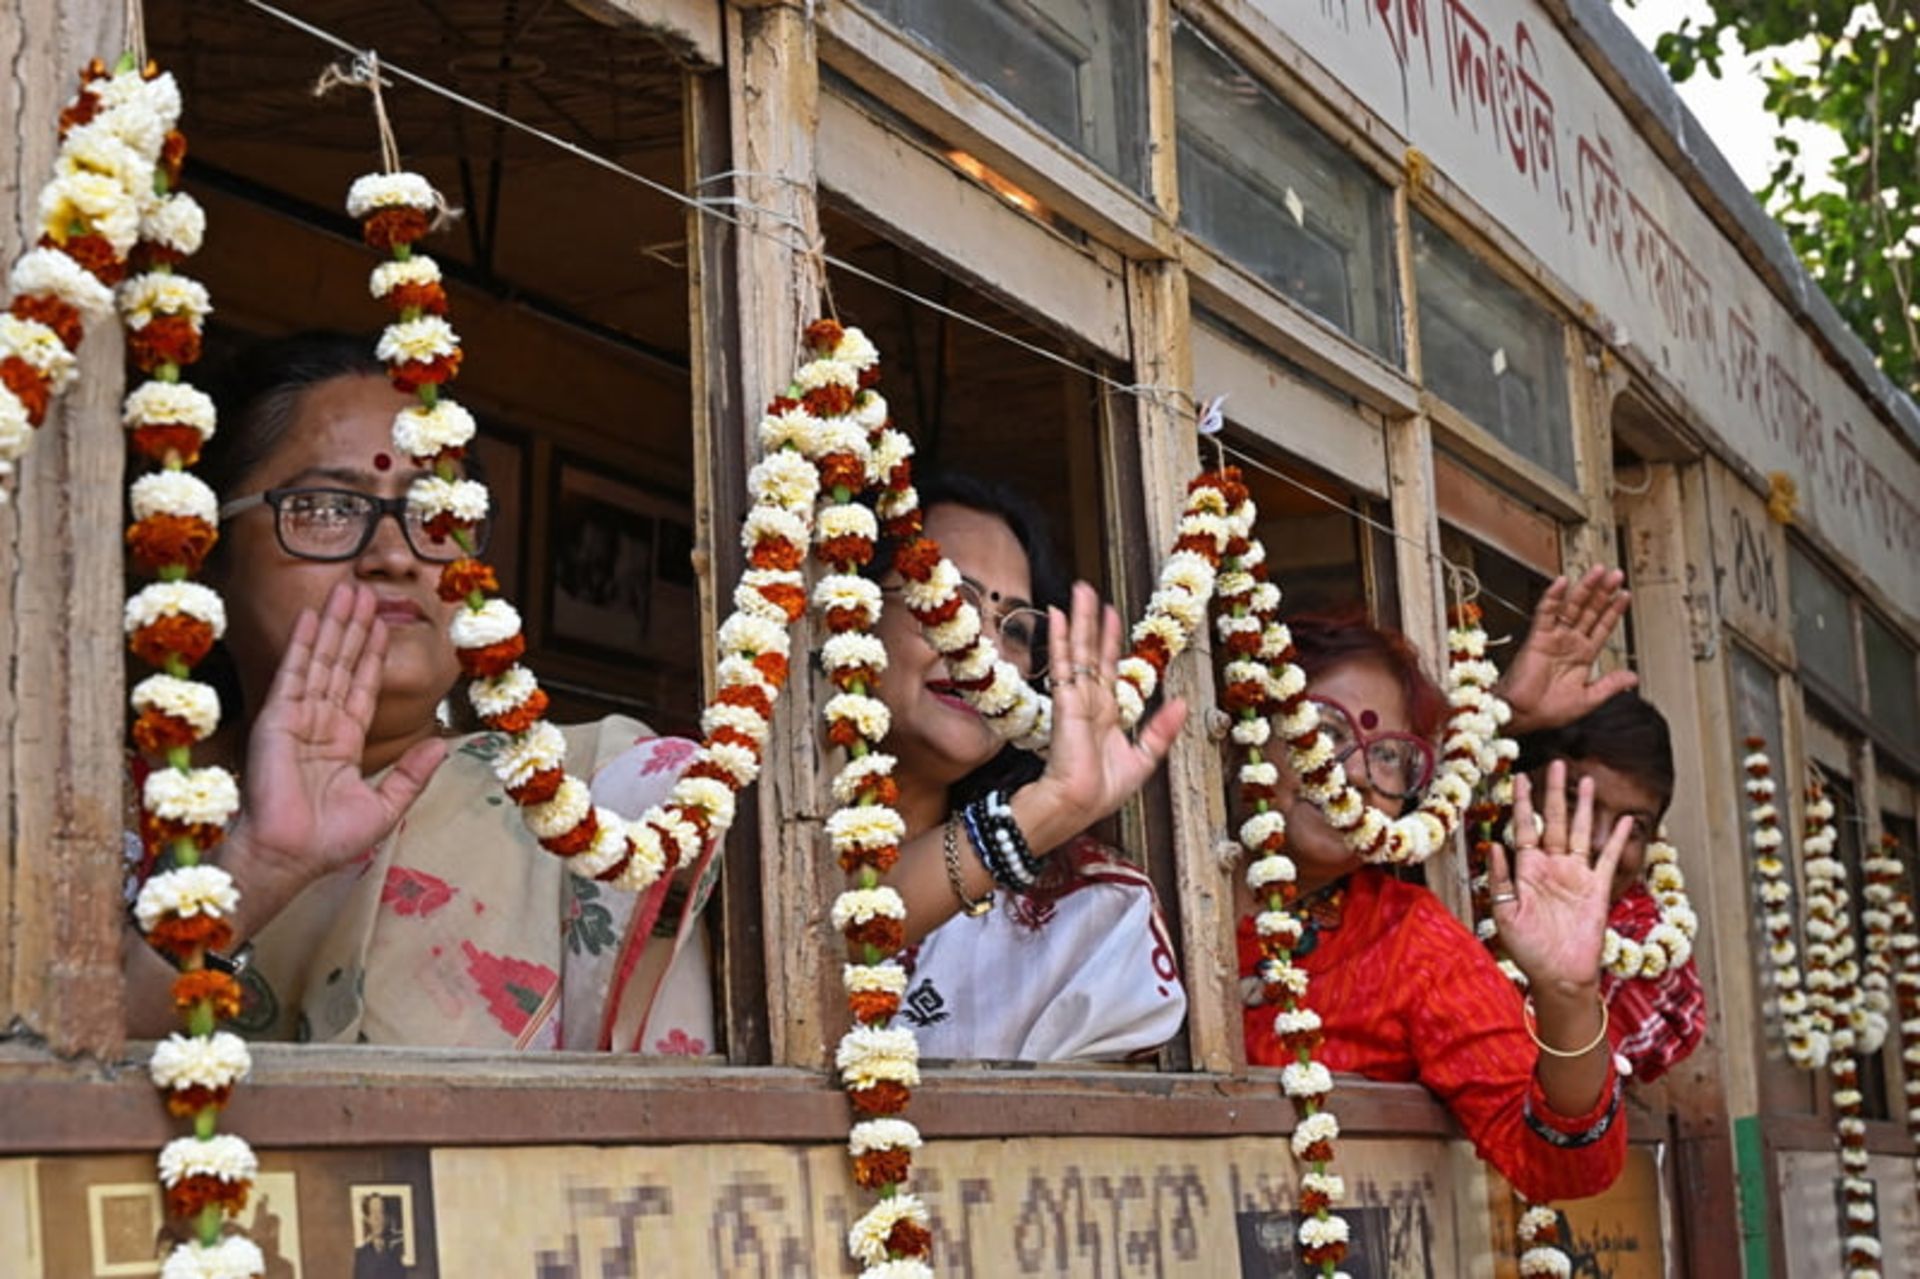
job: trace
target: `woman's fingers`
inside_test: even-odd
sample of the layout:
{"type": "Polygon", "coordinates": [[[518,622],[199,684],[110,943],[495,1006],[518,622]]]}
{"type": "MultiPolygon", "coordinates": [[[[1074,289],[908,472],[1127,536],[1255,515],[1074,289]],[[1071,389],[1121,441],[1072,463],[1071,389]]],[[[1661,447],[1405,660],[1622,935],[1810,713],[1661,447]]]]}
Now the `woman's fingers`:
{"type": "Polygon", "coordinates": [[[1492,841],[1489,848],[1488,885],[1490,907],[1496,916],[1503,910],[1511,910],[1517,906],[1517,896],[1515,892],[1512,871],[1506,850],[1499,841],[1492,841]]]}
{"type": "Polygon", "coordinates": [[[1593,852],[1593,809],[1594,785],[1591,777],[1582,777],[1579,782],[1574,810],[1566,844],[1566,850],[1591,860],[1593,852]]]}
{"type": "Polygon", "coordinates": [[[267,694],[268,704],[277,702],[296,703],[304,696],[314,647],[320,624],[319,616],[311,609],[303,608],[297,617],[286,650],[283,654],[267,694]]]}
{"type": "Polygon", "coordinates": [[[1567,827],[1568,819],[1565,788],[1566,768],[1563,761],[1556,760],[1549,765],[1544,782],[1545,793],[1543,805],[1545,824],[1539,843],[1547,852],[1561,853],[1567,851],[1567,827]]]}
{"type": "Polygon", "coordinates": [[[1187,705],[1183,699],[1175,698],[1165,703],[1152,714],[1141,727],[1135,746],[1150,764],[1146,770],[1149,775],[1167,756],[1187,718],[1187,705]]]}
{"type": "Polygon", "coordinates": [[[1048,674],[1051,685],[1057,694],[1070,680],[1072,632],[1066,614],[1057,607],[1049,605],[1047,609],[1048,625],[1048,674]]]}
{"type": "Polygon", "coordinates": [[[1537,829],[1536,817],[1532,799],[1532,786],[1530,777],[1522,772],[1514,777],[1512,826],[1514,846],[1518,848],[1538,842],[1534,837],[1537,829]]]}
{"type": "Polygon", "coordinates": [[[390,817],[389,828],[400,820],[419,796],[448,754],[448,744],[443,738],[431,737],[410,748],[379,783],[377,793],[390,817]]]}
{"type": "Polygon", "coordinates": [[[354,667],[345,702],[345,709],[350,718],[363,729],[371,724],[378,697],[390,635],[386,625],[376,618],[371,623],[366,642],[354,667]]]}
{"type": "Polygon", "coordinates": [[[1099,667],[1099,678],[1106,687],[1111,689],[1117,677],[1117,667],[1120,657],[1123,634],[1123,624],[1118,609],[1108,603],[1102,610],[1102,628],[1099,667]]]}
{"type": "Polygon", "coordinates": [[[1073,585],[1071,598],[1073,635],[1072,649],[1073,675],[1077,679],[1098,677],[1098,649],[1101,637],[1100,628],[1100,602],[1097,594],[1090,585],[1083,581],[1078,581],[1073,585]]]}
{"type": "Polygon", "coordinates": [[[344,706],[348,701],[359,663],[374,624],[378,600],[374,591],[365,587],[355,587],[352,593],[352,603],[342,630],[339,648],[328,675],[326,698],[330,704],[344,706]]]}
{"type": "Polygon", "coordinates": [[[1614,826],[1594,863],[1596,877],[1604,892],[1610,894],[1612,884],[1625,849],[1631,840],[1633,832],[1633,818],[1624,815],[1615,821],[1614,826]]]}

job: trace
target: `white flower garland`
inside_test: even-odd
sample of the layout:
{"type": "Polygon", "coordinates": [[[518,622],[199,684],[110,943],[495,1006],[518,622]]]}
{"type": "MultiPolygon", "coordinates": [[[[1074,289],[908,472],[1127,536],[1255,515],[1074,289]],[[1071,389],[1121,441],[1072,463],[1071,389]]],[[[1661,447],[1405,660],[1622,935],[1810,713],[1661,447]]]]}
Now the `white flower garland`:
{"type": "Polygon", "coordinates": [[[1749,800],[1748,825],[1754,852],[1755,891],[1767,940],[1776,1004],[1787,1053],[1794,1064],[1808,1070],[1826,1059],[1825,1040],[1816,1041],[1809,1017],[1810,1003],[1799,963],[1792,906],[1792,884],[1783,854],[1785,839],[1776,804],[1777,790],[1764,738],[1748,737],[1742,764],[1745,790],[1749,800]]]}
{"type": "MultiPolygon", "coordinates": [[[[1904,891],[1893,898],[1889,908],[1894,991],[1900,1044],[1906,1124],[1916,1152],[1916,1171],[1920,1173],[1920,929],[1917,925],[1912,900],[1904,891]]],[[[1888,836],[1885,841],[1890,850],[1895,842],[1888,836]]]]}
{"type": "MultiPolygon", "coordinates": [[[[111,289],[124,275],[127,257],[143,234],[152,242],[197,239],[180,203],[198,210],[186,196],[169,201],[154,179],[180,111],[179,92],[170,74],[149,75],[128,58],[111,75],[97,59],[83,74],[78,94],[61,113],[61,141],[51,178],[37,201],[42,231],[37,244],[14,264],[8,280],[9,301],[0,315],[0,482],[11,476],[57,397],[69,388],[76,375],[75,354],[87,326],[104,318],[114,307],[111,289]]],[[[129,328],[140,328],[144,311],[137,307],[126,310],[129,328]]],[[[176,287],[190,291],[200,287],[180,280],[176,287]]],[[[0,483],[0,504],[8,501],[8,490],[0,483]]]]}

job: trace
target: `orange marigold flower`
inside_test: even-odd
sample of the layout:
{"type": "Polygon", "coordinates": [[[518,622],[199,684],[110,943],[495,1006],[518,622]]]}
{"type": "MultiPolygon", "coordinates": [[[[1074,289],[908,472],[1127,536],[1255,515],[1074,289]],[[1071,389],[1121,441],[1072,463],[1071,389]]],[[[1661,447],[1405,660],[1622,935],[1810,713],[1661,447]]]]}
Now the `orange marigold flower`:
{"type": "Polygon", "coordinates": [[[805,613],[807,602],[806,591],[800,587],[776,583],[758,588],[760,594],[769,602],[780,608],[789,621],[795,621],[805,613]]]}
{"type": "Polygon", "coordinates": [[[565,777],[565,769],[555,768],[537,771],[529,777],[520,786],[509,788],[507,794],[517,804],[523,806],[544,803],[553,798],[565,777]]]}
{"type": "Polygon", "coordinates": [[[1228,711],[1236,714],[1247,711],[1262,712],[1267,708],[1264,686],[1250,681],[1235,681],[1227,684],[1222,695],[1222,705],[1228,711]]]}
{"type": "Polygon", "coordinates": [[[406,394],[413,394],[423,385],[440,385],[452,380],[457,374],[463,358],[463,351],[457,348],[448,354],[436,356],[426,361],[410,361],[389,366],[389,376],[395,388],[406,394]]]}
{"type": "Polygon", "coordinates": [[[830,681],[842,691],[852,691],[857,687],[870,691],[878,686],[879,672],[869,666],[837,668],[829,672],[830,681]]]}
{"type": "Polygon", "coordinates": [[[23,294],[14,298],[9,309],[16,318],[40,322],[54,331],[69,351],[75,351],[84,337],[84,322],[80,312],[74,307],[58,298],[40,294],[23,294]]]}
{"type": "Polygon", "coordinates": [[[694,826],[703,842],[711,836],[711,816],[704,808],[690,804],[680,804],[669,807],[668,811],[694,826]]]}
{"type": "Polygon", "coordinates": [[[1228,652],[1240,656],[1252,656],[1261,648],[1262,637],[1259,631],[1249,630],[1229,632],[1225,645],[1228,652]]]}
{"type": "Polygon", "coordinates": [[[437,592],[442,600],[452,603],[464,600],[475,591],[489,594],[498,593],[499,585],[494,569],[488,564],[470,557],[463,557],[443,566],[438,581],[437,592]]]}
{"type": "Polygon", "coordinates": [[[470,533],[473,526],[472,522],[459,519],[449,512],[442,511],[428,519],[422,527],[435,546],[443,546],[454,540],[458,533],[470,533]]]}
{"type": "Polygon", "coordinates": [[[891,1019],[898,1011],[900,1002],[899,997],[889,992],[873,991],[849,992],[848,998],[850,1011],[855,1019],[869,1025],[882,1023],[891,1019]]]}
{"type": "Polygon", "coordinates": [[[853,1105],[863,1114],[879,1116],[894,1115],[903,1111],[911,1100],[911,1090],[905,1085],[891,1081],[879,1081],[868,1087],[849,1090],[848,1095],[853,1105]]]}
{"type": "Polygon", "coordinates": [[[197,1217],[206,1207],[217,1206],[230,1215],[244,1210],[248,1198],[249,1184],[245,1181],[227,1181],[205,1174],[185,1177],[165,1191],[168,1215],[185,1218],[197,1217]]]}
{"type": "Polygon", "coordinates": [[[849,925],[844,934],[852,947],[872,947],[886,954],[892,954],[904,946],[904,923],[899,920],[876,915],[863,922],[849,925]]]}
{"type": "Polygon", "coordinates": [[[1156,634],[1148,634],[1133,645],[1132,654],[1152,665],[1159,674],[1163,677],[1171,659],[1171,655],[1162,638],[1156,634]]]}
{"type": "Polygon", "coordinates": [[[858,384],[861,389],[869,389],[877,385],[881,380],[881,365],[876,361],[873,365],[861,371],[858,376],[858,384]]]}
{"type": "Polygon", "coordinates": [[[171,614],[137,629],[129,638],[129,648],[141,660],[154,667],[164,667],[170,657],[177,657],[190,667],[203,660],[215,640],[212,629],[206,622],[181,614],[171,614]]]}
{"type": "Polygon", "coordinates": [[[763,719],[770,719],[773,711],[772,699],[762,687],[748,685],[729,685],[720,690],[715,700],[722,704],[745,707],[752,710],[763,719]]]}
{"type": "Polygon", "coordinates": [[[150,707],[141,712],[131,727],[131,735],[136,745],[144,752],[151,755],[162,755],[172,749],[191,746],[199,739],[195,729],[185,721],[150,707]]]}
{"type": "Polygon", "coordinates": [[[389,292],[385,300],[397,311],[417,310],[423,313],[438,315],[445,315],[449,307],[448,298],[442,285],[436,282],[398,284],[389,292]]]}
{"type": "Polygon", "coordinates": [[[231,975],[205,968],[181,972],[172,983],[172,996],[176,1009],[183,1013],[202,1001],[210,1003],[216,1018],[224,1020],[237,1016],[241,1005],[241,988],[231,975]]]}
{"type": "Polygon", "coordinates": [[[859,492],[866,487],[866,465],[861,459],[851,453],[838,452],[825,455],[817,462],[822,492],[830,492],[838,488],[844,488],[852,492],[859,492]]]}
{"type": "Polygon", "coordinates": [[[52,387],[34,367],[18,356],[11,356],[0,362],[0,384],[4,384],[19,400],[31,424],[37,427],[42,424],[52,399],[52,387]]]}
{"type": "Polygon", "coordinates": [[[525,652],[525,635],[517,634],[504,640],[478,648],[456,650],[462,673],[471,678],[487,678],[499,675],[516,662],[525,652]]]}
{"type": "Polygon", "coordinates": [[[875,548],[873,540],[857,533],[825,538],[816,548],[816,556],[821,562],[831,565],[855,568],[866,565],[872,560],[875,548]]]}
{"type": "Polygon", "coordinates": [[[536,688],[532,694],[518,706],[486,720],[487,725],[494,730],[514,734],[524,733],[544,716],[551,702],[544,690],[536,688]]]}
{"type": "Polygon", "coordinates": [[[233,929],[225,919],[197,914],[185,917],[174,915],[163,916],[147,933],[146,938],[150,945],[180,962],[202,948],[223,951],[231,944],[233,929]]]}
{"type": "Polygon", "coordinates": [[[171,1090],[167,1095],[166,1104],[170,1113],[176,1117],[185,1118],[191,1117],[210,1107],[216,1109],[225,1108],[233,1090],[232,1085],[217,1088],[197,1085],[192,1085],[171,1090]]]}
{"type": "Polygon", "coordinates": [[[60,136],[63,138],[74,128],[90,123],[99,110],[99,98],[89,91],[80,94],[75,101],[61,111],[58,123],[60,136]]]}
{"type": "Polygon", "coordinates": [[[844,873],[852,874],[861,866],[870,866],[883,875],[897,863],[899,856],[898,845],[889,844],[874,848],[866,849],[849,848],[841,852],[837,858],[844,873]]]}
{"type": "Polygon", "coordinates": [[[196,517],[164,514],[151,515],[128,527],[125,538],[129,551],[140,566],[150,571],[176,565],[184,567],[189,574],[197,573],[207,555],[218,540],[217,528],[196,517]]]}
{"type": "Polygon", "coordinates": [[[69,235],[64,242],[56,241],[50,236],[43,236],[39,242],[40,247],[59,248],[103,284],[113,288],[121,282],[125,274],[125,264],[109,242],[99,235],[86,233],[78,235],[69,235]]]}
{"type": "Polygon", "coordinates": [[[158,163],[167,176],[169,188],[178,188],[183,164],[188,152],[187,138],[181,130],[173,129],[164,137],[158,163]]]}
{"type": "Polygon", "coordinates": [[[753,666],[777,689],[783,687],[789,676],[790,668],[788,659],[776,653],[769,652],[758,655],[753,660],[753,666]]]}
{"type": "Polygon", "coordinates": [[[702,758],[685,769],[681,775],[682,779],[703,778],[718,781],[732,789],[738,789],[738,782],[727,769],[710,759],[702,758]]]}
{"type": "Polygon", "coordinates": [[[142,814],[142,837],[149,847],[157,852],[182,840],[190,840],[203,852],[211,849],[218,845],[224,836],[225,828],[220,825],[173,822],[148,814],[142,814]]]}
{"type": "Polygon", "coordinates": [[[806,392],[802,399],[802,404],[808,412],[817,417],[826,418],[842,416],[850,411],[854,404],[854,392],[841,384],[831,383],[806,392]]]}
{"type": "Polygon", "coordinates": [[[827,609],[826,619],[829,630],[835,633],[843,633],[868,630],[873,624],[875,620],[871,611],[863,605],[844,606],[827,609]]]}
{"type": "Polygon", "coordinates": [[[201,353],[201,334],[198,322],[187,315],[155,315],[145,326],[127,331],[127,342],[130,359],[142,370],[150,373],[166,364],[185,366],[198,361],[201,353]]]}
{"type": "Polygon", "coordinates": [[[626,872],[632,859],[632,845],[630,840],[627,845],[627,850],[614,863],[605,870],[594,876],[597,881],[609,883],[615,882],[626,872]]]}
{"type": "Polygon", "coordinates": [[[129,268],[137,273],[160,268],[175,268],[185,261],[187,255],[167,245],[157,242],[143,240],[136,244],[128,257],[129,268]]]}
{"type": "Polygon", "coordinates": [[[1328,1141],[1321,1141],[1310,1144],[1302,1154],[1301,1162],[1310,1164],[1331,1162],[1334,1157],[1334,1151],[1332,1143],[1328,1141]]]}
{"type": "Polygon", "coordinates": [[[572,829],[552,838],[539,841],[544,848],[558,856],[567,857],[576,855],[590,847],[598,831],[597,818],[593,809],[589,808],[585,817],[572,829]]]}
{"type": "Polygon", "coordinates": [[[886,1245],[890,1255],[899,1258],[912,1258],[925,1257],[930,1253],[932,1237],[928,1229],[911,1220],[903,1218],[895,1223],[888,1235],[886,1245]]]}
{"type": "Polygon", "coordinates": [[[803,334],[803,342],[813,350],[830,355],[844,337],[844,328],[838,321],[828,318],[824,318],[815,321],[808,325],[803,334]]]}
{"type": "Polygon", "coordinates": [[[1203,557],[1210,563],[1217,565],[1221,554],[1220,546],[1213,537],[1202,534],[1189,534],[1179,537],[1175,542],[1174,551],[1190,551],[1203,557]]]}
{"type": "Polygon", "coordinates": [[[1249,806],[1264,801],[1271,803],[1280,798],[1277,786],[1257,783],[1245,783],[1240,786],[1240,794],[1243,802],[1249,806]]]}
{"type": "Polygon", "coordinates": [[[917,508],[908,513],[885,520],[881,525],[881,532],[884,537],[899,542],[906,543],[920,536],[923,529],[922,513],[917,508]]]}
{"type": "Polygon", "coordinates": [[[862,739],[858,729],[851,720],[841,719],[830,724],[827,733],[828,741],[832,744],[849,750],[862,739]]]}
{"type": "Polygon", "coordinates": [[[804,560],[804,552],[802,548],[783,538],[765,537],[758,540],[749,554],[749,562],[752,568],[763,570],[796,571],[800,568],[804,560]]]}
{"type": "Polygon", "coordinates": [[[131,433],[131,443],[134,449],[142,455],[158,463],[164,464],[172,457],[178,457],[181,465],[190,467],[197,463],[204,438],[195,427],[179,424],[155,424],[135,428],[131,433]]]}
{"type": "Polygon", "coordinates": [[[723,725],[714,730],[709,739],[713,744],[724,744],[736,746],[749,751],[757,761],[762,757],[762,746],[752,738],[736,729],[723,725]]]}
{"type": "Polygon", "coordinates": [[[854,1181],[864,1189],[875,1190],[888,1185],[896,1185],[905,1181],[911,1168],[911,1153],[903,1149],[887,1149],[866,1152],[854,1158],[854,1181]]]}
{"type": "MultiPolygon", "coordinates": [[[[1296,1054],[1303,1051],[1310,1052],[1316,1051],[1323,1041],[1323,1032],[1316,1031],[1298,1032],[1281,1036],[1281,1042],[1288,1052],[1296,1054]]],[[[1305,1211],[1313,1211],[1310,1207],[1305,1211]]]]}
{"type": "Polygon", "coordinates": [[[429,230],[430,219],[425,211],[409,207],[386,207],[374,210],[363,221],[362,233],[364,242],[373,249],[384,252],[400,245],[409,245],[423,238],[429,230]]]}
{"type": "Polygon", "coordinates": [[[1318,1268],[1328,1264],[1339,1265],[1347,1255],[1348,1245],[1340,1242],[1331,1242],[1323,1245],[1303,1246],[1301,1255],[1310,1267],[1318,1268]]]}

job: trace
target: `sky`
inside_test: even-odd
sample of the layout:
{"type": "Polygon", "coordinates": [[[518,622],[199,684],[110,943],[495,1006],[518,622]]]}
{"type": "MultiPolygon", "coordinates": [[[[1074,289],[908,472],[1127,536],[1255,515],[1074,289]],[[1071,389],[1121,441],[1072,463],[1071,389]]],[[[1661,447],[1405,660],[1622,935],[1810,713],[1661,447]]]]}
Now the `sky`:
{"type": "MultiPolygon", "coordinates": [[[[1720,80],[1701,70],[1676,89],[1750,190],[1764,185],[1775,162],[1773,143],[1782,126],[1764,111],[1764,67],[1779,54],[1745,55],[1730,34],[1725,39],[1720,80]]],[[[1661,33],[1676,28],[1685,17],[1703,21],[1710,11],[1706,0],[1640,0],[1636,6],[1613,0],[1614,10],[1650,50],[1661,33]]],[[[1802,143],[1801,164],[1803,171],[1824,172],[1841,150],[1839,136],[1828,128],[1796,120],[1790,133],[1802,143]]]]}

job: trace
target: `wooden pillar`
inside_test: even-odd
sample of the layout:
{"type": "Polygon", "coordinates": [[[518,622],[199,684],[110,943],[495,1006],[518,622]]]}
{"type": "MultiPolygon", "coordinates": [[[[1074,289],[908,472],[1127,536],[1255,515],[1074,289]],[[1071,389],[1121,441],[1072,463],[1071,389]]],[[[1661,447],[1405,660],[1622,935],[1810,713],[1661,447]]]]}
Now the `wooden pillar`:
{"type": "Polygon", "coordinates": [[[1751,1113],[1755,1105],[1750,1028],[1759,1011],[1753,1005],[1742,828],[1744,798],[1728,782],[1736,773],[1723,657],[1698,642],[1691,619],[1705,616],[1701,594],[1713,577],[1703,475],[1700,466],[1649,465],[1643,490],[1620,495],[1636,614],[1655,623],[1637,628],[1642,693],[1668,717],[1676,766],[1676,798],[1666,820],[1701,927],[1693,951],[1708,998],[1708,1033],[1698,1048],[1657,1086],[1664,1088],[1671,1104],[1679,1196],[1685,1204],[1682,1271],[1693,1276],[1740,1275],[1740,1251],[1728,1245],[1729,1224],[1739,1218],[1732,1113],[1751,1113]]]}
{"type": "MultiPolygon", "coordinates": [[[[726,14],[727,74],[732,191],[743,203],[728,206],[745,222],[734,238],[738,390],[731,409],[735,420],[715,425],[738,436],[742,459],[757,458],[757,412],[770,397],[785,390],[794,367],[801,331],[818,313],[822,282],[819,261],[807,251],[819,243],[816,146],[819,100],[816,36],[808,5],[796,0],[730,0],[726,14]]],[[[771,1062],[818,1069],[826,1064],[829,1039],[836,1032],[838,973],[828,911],[841,878],[825,854],[821,828],[830,806],[818,773],[817,685],[805,660],[796,661],[769,740],[759,789],[764,952],[777,958],[765,972],[771,1062]]],[[[793,628],[793,652],[803,656],[817,646],[810,619],[793,628]]]]}
{"type": "MultiPolygon", "coordinates": [[[[124,434],[119,422],[123,349],[115,320],[93,326],[79,352],[79,379],[48,417],[21,465],[11,503],[0,508],[0,723],[0,905],[9,911],[0,939],[0,1025],[15,1022],[61,1054],[117,1055],[124,1035],[119,975],[124,712],[121,547],[124,434]]],[[[77,72],[90,58],[117,59],[122,47],[122,6],[115,0],[23,0],[0,9],[0,63],[13,68],[0,95],[0,115],[14,122],[0,139],[0,260],[9,265],[38,238],[38,192],[52,174],[59,111],[77,87],[77,72]]]]}

